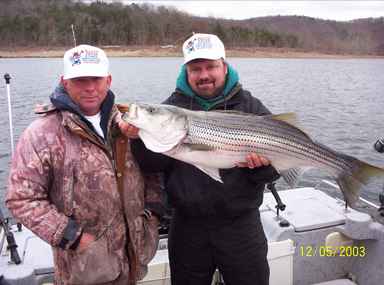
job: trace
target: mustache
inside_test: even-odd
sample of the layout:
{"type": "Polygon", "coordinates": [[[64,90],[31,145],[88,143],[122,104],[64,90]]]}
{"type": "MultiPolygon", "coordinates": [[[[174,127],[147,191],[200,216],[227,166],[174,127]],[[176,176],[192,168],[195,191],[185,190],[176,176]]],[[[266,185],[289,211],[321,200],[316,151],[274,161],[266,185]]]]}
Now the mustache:
{"type": "Polygon", "coordinates": [[[206,79],[202,79],[198,81],[197,84],[197,85],[201,84],[210,83],[214,83],[215,81],[214,80],[206,79]]]}

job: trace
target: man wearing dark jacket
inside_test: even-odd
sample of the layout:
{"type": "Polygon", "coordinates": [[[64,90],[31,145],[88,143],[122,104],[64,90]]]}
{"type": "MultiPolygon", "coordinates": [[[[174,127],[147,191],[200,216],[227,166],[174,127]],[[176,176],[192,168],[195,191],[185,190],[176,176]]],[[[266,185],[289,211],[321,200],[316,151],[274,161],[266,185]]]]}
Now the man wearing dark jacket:
{"type": "MultiPolygon", "coordinates": [[[[164,185],[170,205],[174,210],[168,240],[172,285],[210,285],[214,271],[218,268],[222,274],[226,285],[267,285],[269,281],[269,268],[267,260],[267,241],[262,226],[258,209],[262,202],[265,183],[275,180],[279,176],[268,160],[253,153],[248,155],[247,161],[233,168],[219,170],[224,183],[216,181],[192,165],[146,150],[141,140],[135,140],[131,148],[142,168],[148,171],[160,171],[164,173],[164,185]]],[[[217,36],[209,34],[195,34],[183,44],[184,63],[177,81],[176,91],[163,103],[193,110],[233,110],[261,115],[271,114],[266,107],[241,86],[237,72],[225,61],[224,45],[217,36]]],[[[135,127],[121,124],[121,128],[129,135],[135,135],[135,127]]]]}

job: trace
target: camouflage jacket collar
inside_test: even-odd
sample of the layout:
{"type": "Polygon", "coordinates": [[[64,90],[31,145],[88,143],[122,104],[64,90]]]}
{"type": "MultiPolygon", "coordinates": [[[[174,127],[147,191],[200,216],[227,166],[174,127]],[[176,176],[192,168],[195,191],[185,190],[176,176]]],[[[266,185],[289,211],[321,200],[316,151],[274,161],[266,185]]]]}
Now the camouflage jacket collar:
{"type": "MultiPolygon", "coordinates": [[[[53,93],[50,95],[50,99],[53,106],[43,107],[47,110],[45,112],[52,111],[54,108],[58,110],[63,111],[68,111],[75,114],[80,117],[80,118],[97,136],[97,133],[91,123],[85,118],[77,104],[73,101],[64,88],[60,83],[55,89],[53,93]]],[[[101,120],[100,124],[104,134],[104,137],[107,138],[109,134],[108,133],[108,122],[111,116],[111,112],[114,104],[114,100],[115,96],[112,91],[108,90],[107,96],[101,106],[101,120]]]]}

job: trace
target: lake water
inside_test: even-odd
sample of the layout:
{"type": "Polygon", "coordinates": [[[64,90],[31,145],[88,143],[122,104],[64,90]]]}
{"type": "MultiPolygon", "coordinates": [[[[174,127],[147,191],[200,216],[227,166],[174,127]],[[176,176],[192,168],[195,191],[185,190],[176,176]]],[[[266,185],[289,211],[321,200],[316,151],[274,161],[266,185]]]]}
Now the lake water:
{"type": "MultiPolygon", "coordinates": [[[[302,128],[316,140],[332,148],[379,166],[384,167],[384,156],[374,151],[372,145],[379,138],[384,136],[384,98],[383,93],[384,71],[384,59],[268,59],[231,58],[227,61],[239,71],[241,84],[265,104],[273,113],[296,112],[300,119],[302,128]]],[[[117,102],[145,101],[150,102],[161,102],[174,90],[176,78],[182,63],[182,58],[111,58],[112,89],[117,96],[117,102]]],[[[1,78],[6,71],[12,76],[11,85],[14,130],[16,142],[23,129],[36,117],[33,113],[33,106],[37,103],[48,102],[48,96],[55,87],[62,70],[61,59],[0,59],[1,78]]],[[[0,87],[0,130],[2,135],[0,139],[0,203],[3,204],[3,197],[6,190],[6,182],[10,160],[10,143],[5,82],[2,78],[0,87]]],[[[377,194],[381,191],[383,182],[378,182],[363,190],[362,196],[377,203],[377,194]]],[[[316,172],[311,173],[303,177],[302,185],[315,185],[325,176],[316,172]]]]}

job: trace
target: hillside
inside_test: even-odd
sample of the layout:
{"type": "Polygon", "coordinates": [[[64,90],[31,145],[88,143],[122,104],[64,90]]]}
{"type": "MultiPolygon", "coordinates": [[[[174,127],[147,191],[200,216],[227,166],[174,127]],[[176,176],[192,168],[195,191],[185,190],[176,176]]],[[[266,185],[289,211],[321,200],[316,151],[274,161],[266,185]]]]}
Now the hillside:
{"type": "Polygon", "coordinates": [[[248,27],[254,27],[263,28],[273,32],[279,31],[281,33],[290,34],[296,36],[299,40],[298,46],[304,49],[311,50],[315,50],[324,52],[343,53],[370,54],[384,54],[384,18],[375,18],[361,19],[348,22],[341,22],[317,19],[308,17],[298,16],[277,16],[275,17],[266,17],[250,19],[242,23],[248,27]]]}
{"type": "Polygon", "coordinates": [[[90,4],[85,4],[80,1],[62,0],[2,0],[2,8],[0,12],[0,50],[29,49],[39,48],[44,49],[73,46],[74,42],[71,27],[73,23],[75,30],[77,43],[88,43],[103,46],[114,46],[125,48],[136,46],[151,46],[180,45],[186,37],[195,32],[205,32],[218,34],[229,49],[263,49],[267,48],[293,51],[334,54],[369,55],[384,55],[384,18],[370,19],[363,19],[347,22],[329,21],[300,16],[282,16],[255,18],[244,20],[231,20],[196,17],[169,7],[157,7],[149,5],[125,5],[115,2],[111,4],[106,4],[101,1],[90,4]]]}

